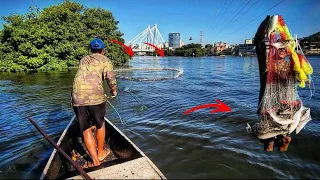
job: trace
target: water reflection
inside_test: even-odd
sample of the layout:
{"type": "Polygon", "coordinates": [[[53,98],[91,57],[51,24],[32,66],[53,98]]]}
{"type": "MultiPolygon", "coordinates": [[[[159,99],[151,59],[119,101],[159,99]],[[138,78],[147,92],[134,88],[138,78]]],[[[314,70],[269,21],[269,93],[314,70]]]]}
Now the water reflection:
{"type": "Polygon", "coordinates": [[[219,74],[224,74],[225,71],[226,61],[225,59],[215,59],[215,63],[213,64],[215,64],[215,68],[214,70],[215,74],[221,75],[219,74]]]}

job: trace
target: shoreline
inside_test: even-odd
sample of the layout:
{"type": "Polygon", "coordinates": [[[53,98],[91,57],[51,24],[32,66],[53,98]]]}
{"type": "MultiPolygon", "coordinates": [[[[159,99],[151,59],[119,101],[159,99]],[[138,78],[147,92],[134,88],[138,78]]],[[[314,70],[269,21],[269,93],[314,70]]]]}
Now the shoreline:
{"type": "MultiPolygon", "coordinates": [[[[56,70],[46,70],[32,69],[28,69],[21,71],[0,71],[0,73],[24,73],[22,72],[29,73],[39,73],[44,72],[42,73],[51,72],[65,72],[74,70],[78,69],[78,66],[74,67],[69,67],[64,69],[56,70]]],[[[121,69],[133,67],[129,65],[125,65],[123,66],[114,66],[114,69],[118,69],[123,68],[121,69]]]]}
{"type": "MultiPolygon", "coordinates": [[[[35,73],[58,72],[65,72],[75,70],[79,67],[77,66],[75,67],[69,67],[65,69],[55,70],[49,70],[43,71],[45,70],[32,69],[28,69],[21,71],[0,71],[0,73],[35,73]]],[[[221,57],[219,58],[228,57],[258,57],[255,55],[245,55],[241,56],[231,55],[209,55],[205,56],[165,56],[168,57],[192,57],[196,58],[203,57],[221,57]]],[[[129,65],[126,65],[122,66],[114,66],[114,70],[119,69],[124,69],[133,67],[129,65]]],[[[305,56],[314,57],[320,56],[320,54],[305,54],[305,56]]],[[[148,57],[148,56],[134,56],[137,57],[148,57]]]]}

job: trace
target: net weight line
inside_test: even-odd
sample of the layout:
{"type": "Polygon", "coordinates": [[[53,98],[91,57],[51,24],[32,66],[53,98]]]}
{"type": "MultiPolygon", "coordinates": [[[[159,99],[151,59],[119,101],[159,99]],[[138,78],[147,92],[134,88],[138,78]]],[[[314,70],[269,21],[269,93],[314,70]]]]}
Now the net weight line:
{"type": "Polygon", "coordinates": [[[120,72],[137,71],[145,70],[156,71],[168,71],[177,72],[177,74],[172,77],[168,77],[154,78],[147,78],[135,77],[131,77],[120,75],[116,75],[117,78],[129,80],[134,81],[159,81],[164,80],[175,79],[179,77],[183,74],[183,71],[178,69],[170,68],[128,68],[124,69],[117,69],[113,70],[116,72],[120,72]]]}

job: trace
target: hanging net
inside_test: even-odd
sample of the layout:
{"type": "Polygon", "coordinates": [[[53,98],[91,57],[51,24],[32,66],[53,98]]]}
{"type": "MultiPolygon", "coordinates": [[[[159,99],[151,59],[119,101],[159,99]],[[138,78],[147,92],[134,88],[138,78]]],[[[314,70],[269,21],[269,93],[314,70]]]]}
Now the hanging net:
{"type": "MultiPolygon", "coordinates": [[[[310,85],[312,80],[311,75],[313,71],[312,67],[303,54],[297,40],[293,37],[283,19],[281,16],[274,15],[269,18],[265,31],[265,37],[264,41],[265,45],[265,73],[265,77],[264,88],[263,96],[261,97],[258,108],[258,115],[260,122],[255,124],[251,128],[249,124],[246,129],[260,139],[266,139],[280,135],[286,136],[290,134],[295,130],[298,134],[304,126],[311,120],[310,109],[303,106],[303,102],[299,97],[297,91],[298,86],[302,88],[306,88],[306,83],[310,85]]],[[[262,58],[258,57],[260,63],[262,58]]]]}

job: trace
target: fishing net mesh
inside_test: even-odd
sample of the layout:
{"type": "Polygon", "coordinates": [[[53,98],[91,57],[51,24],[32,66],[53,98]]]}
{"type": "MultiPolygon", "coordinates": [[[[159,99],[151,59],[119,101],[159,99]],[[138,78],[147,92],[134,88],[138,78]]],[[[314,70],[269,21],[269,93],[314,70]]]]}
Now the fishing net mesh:
{"type": "Polygon", "coordinates": [[[173,79],[179,78],[183,74],[183,70],[182,69],[168,68],[130,68],[126,69],[116,69],[115,71],[117,74],[117,78],[129,80],[134,81],[157,81],[173,79]]]}
{"type": "MultiPolygon", "coordinates": [[[[292,119],[294,114],[300,109],[302,102],[297,91],[297,79],[296,77],[297,73],[294,69],[294,62],[292,58],[292,48],[295,49],[296,43],[292,37],[287,27],[286,27],[287,33],[286,35],[282,29],[276,28],[267,36],[267,42],[269,45],[266,50],[266,82],[264,94],[259,105],[259,109],[258,114],[260,122],[255,124],[253,128],[255,134],[259,135],[272,132],[276,135],[285,134],[289,133],[289,126],[283,126],[274,121],[270,115],[271,111],[275,113],[277,117],[287,119],[292,119]],[[283,46],[273,46],[273,44],[279,44],[283,46]]],[[[280,15],[278,23],[282,26],[276,26],[278,27],[287,26],[280,15]]],[[[272,23],[270,19],[269,24],[269,28],[272,23]]]]}
{"type": "MultiPolygon", "coordinates": [[[[267,67],[266,74],[267,72],[265,92],[260,105],[261,106],[261,110],[260,114],[261,118],[265,119],[269,119],[268,112],[273,111],[277,113],[286,114],[286,115],[290,114],[291,118],[298,107],[300,101],[297,91],[297,87],[295,78],[295,74],[293,68],[291,60],[284,59],[279,56],[279,49],[270,45],[269,49],[269,53],[267,50],[267,67]],[[280,113],[286,111],[291,113],[280,113]]],[[[283,39],[277,38],[282,36],[277,36],[271,35],[269,42],[274,43],[281,41],[283,39]]],[[[280,51],[288,51],[280,49],[280,51]]]]}

